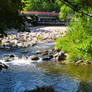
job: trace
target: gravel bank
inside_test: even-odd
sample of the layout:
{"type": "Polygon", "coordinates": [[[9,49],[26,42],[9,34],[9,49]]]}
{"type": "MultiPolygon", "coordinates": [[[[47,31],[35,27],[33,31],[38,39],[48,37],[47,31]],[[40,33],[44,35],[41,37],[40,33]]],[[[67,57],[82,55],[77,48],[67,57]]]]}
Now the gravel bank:
{"type": "Polygon", "coordinates": [[[1,43],[1,47],[4,48],[8,48],[19,47],[17,48],[22,47],[26,47],[30,45],[33,46],[39,43],[42,43],[46,41],[52,41],[61,36],[65,36],[66,30],[67,32],[67,27],[63,26],[38,26],[36,27],[29,27],[30,31],[31,32],[17,32],[17,30],[11,29],[13,30],[6,31],[8,35],[7,37],[1,38],[0,37],[1,43]]]}

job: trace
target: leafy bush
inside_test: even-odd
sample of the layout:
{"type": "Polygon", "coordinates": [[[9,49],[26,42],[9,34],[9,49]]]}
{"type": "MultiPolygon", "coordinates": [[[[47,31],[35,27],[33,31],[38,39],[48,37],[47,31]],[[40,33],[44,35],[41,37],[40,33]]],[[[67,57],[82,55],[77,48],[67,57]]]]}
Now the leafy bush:
{"type": "Polygon", "coordinates": [[[24,0],[0,0],[0,32],[3,33],[4,33],[4,29],[5,30],[8,28],[21,28],[21,26],[22,26],[24,22],[23,18],[19,16],[20,11],[22,10],[25,4],[24,0]]]}
{"type": "Polygon", "coordinates": [[[61,48],[61,50],[62,50],[67,53],[68,53],[69,57],[68,56],[68,60],[73,61],[82,60],[86,61],[84,60],[92,61],[92,18],[90,17],[77,15],[77,18],[76,16],[75,21],[71,21],[73,22],[69,23],[68,28],[68,30],[65,37],[62,37],[56,40],[56,46],[57,48],[61,48]]]}
{"type": "Polygon", "coordinates": [[[41,11],[50,12],[54,11],[59,12],[61,5],[60,1],[55,2],[57,1],[53,2],[50,0],[46,1],[48,0],[27,0],[26,7],[25,6],[24,10],[31,11],[41,11]]]}
{"type": "Polygon", "coordinates": [[[92,1],[90,0],[62,0],[62,4],[63,3],[61,7],[60,14],[60,19],[67,19],[65,20],[71,19],[72,22],[68,23],[68,30],[65,37],[58,38],[56,41],[56,47],[59,48],[65,52],[69,55],[67,59],[71,61],[83,60],[92,61],[92,17],[90,17],[90,14],[92,14],[92,1]]]}
{"type": "Polygon", "coordinates": [[[60,7],[60,11],[59,16],[60,14],[59,18],[62,20],[69,20],[69,16],[73,14],[73,10],[69,7],[66,7],[66,5],[62,5],[61,9],[60,7]],[[68,15],[68,16],[67,17],[67,15],[68,15]]]}

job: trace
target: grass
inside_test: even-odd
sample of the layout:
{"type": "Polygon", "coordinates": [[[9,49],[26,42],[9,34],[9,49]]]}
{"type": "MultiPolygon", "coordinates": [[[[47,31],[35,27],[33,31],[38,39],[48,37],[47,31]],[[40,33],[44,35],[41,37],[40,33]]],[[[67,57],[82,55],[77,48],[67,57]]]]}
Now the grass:
{"type": "Polygon", "coordinates": [[[67,59],[70,61],[75,62],[79,60],[88,61],[92,61],[92,18],[88,19],[80,18],[78,18],[76,22],[71,22],[68,27],[68,30],[65,37],[58,38],[56,41],[56,48],[59,48],[65,52],[68,53],[69,57],[67,59]]]}

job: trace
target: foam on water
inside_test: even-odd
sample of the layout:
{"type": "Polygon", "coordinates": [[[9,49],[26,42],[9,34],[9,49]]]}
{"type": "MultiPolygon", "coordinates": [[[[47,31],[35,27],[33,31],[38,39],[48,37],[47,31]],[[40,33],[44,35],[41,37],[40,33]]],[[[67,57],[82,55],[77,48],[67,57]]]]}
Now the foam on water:
{"type": "Polygon", "coordinates": [[[0,60],[0,62],[1,62],[5,64],[6,64],[19,65],[20,66],[25,65],[29,65],[33,63],[43,62],[42,61],[41,57],[39,60],[32,60],[29,58],[23,57],[21,58],[15,57],[14,60],[13,60],[9,62],[5,62],[4,60],[0,60]]]}
{"type": "MultiPolygon", "coordinates": [[[[27,90],[32,90],[36,88],[38,85],[38,87],[47,86],[53,86],[57,92],[61,92],[62,89],[62,92],[76,92],[78,88],[79,84],[79,82],[76,82],[73,80],[64,75],[54,74],[55,73],[48,74],[44,73],[46,72],[45,69],[41,69],[40,67],[37,67],[30,58],[31,57],[26,57],[24,56],[20,58],[19,57],[15,57],[15,59],[9,62],[4,62],[4,60],[0,60],[4,63],[8,65],[9,65],[9,70],[8,68],[5,72],[1,72],[0,75],[0,92],[24,92],[24,90],[29,89],[27,90]]],[[[33,61],[36,62],[42,62],[41,58],[40,60],[36,61],[33,61]]]]}

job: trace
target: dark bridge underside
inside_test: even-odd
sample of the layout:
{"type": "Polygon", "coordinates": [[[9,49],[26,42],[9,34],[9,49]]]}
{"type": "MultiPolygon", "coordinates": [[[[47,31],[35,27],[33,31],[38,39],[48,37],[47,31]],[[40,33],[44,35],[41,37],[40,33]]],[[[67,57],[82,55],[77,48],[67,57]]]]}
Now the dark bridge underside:
{"type": "Polygon", "coordinates": [[[21,13],[20,16],[25,16],[29,22],[30,23],[32,23],[34,25],[65,25],[66,22],[64,21],[59,20],[58,16],[59,14],[60,13],[46,12],[37,12],[29,11],[25,11],[21,13]]]}

